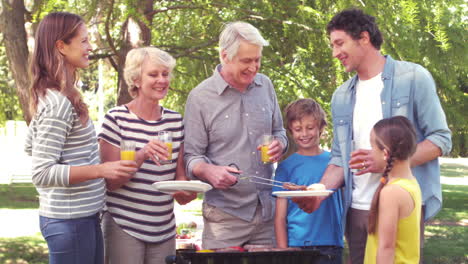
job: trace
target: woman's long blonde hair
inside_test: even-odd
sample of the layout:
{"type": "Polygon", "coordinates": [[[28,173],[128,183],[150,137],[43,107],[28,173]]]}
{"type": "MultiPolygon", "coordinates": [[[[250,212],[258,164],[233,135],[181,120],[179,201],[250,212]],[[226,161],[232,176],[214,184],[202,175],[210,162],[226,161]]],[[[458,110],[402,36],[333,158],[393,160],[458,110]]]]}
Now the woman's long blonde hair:
{"type": "Polygon", "coordinates": [[[75,14],[64,12],[54,12],[45,16],[38,26],[35,37],[35,45],[30,65],[30,71],[32,80],[30,88],[30,108],[32,115],[36,112],[40,97],[45,96],[47,89],[53,89],[59,91],[69,99],[79,117],[82,124],[86,123],[89,117],[87,107],[83,100],[81,95],[76,86],[78,75],[76,71],[69,73],[67,69],[65,57],[59,52],[56,46],[57,41],[61,40],[68,45],[73,37],[75,37],[80,27],[85,24],[84,20],[79,16],[75,14]]]}

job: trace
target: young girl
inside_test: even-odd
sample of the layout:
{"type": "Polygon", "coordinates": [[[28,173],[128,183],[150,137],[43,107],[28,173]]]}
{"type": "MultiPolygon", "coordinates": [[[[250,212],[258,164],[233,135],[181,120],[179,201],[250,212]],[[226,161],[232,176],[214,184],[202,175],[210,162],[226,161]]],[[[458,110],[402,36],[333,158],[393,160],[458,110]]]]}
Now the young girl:
{"type": "Polygon", "coordinates": [[[385,169],[379,186],[373,198],[369,217],[368,236],[364,263],[419,263],[420,253],[420,240],[421,192],[417,180],[412,174],[409,160],[416,149],[416,136],[414,128],[407,118],[400,116],[381,120],[374,125],[371,135],[372,154],[377,162],[386,163],[385,169]]]}
{"type": "Polygon", "coordinates": [[[98,215],[104,204],[105,187],[104,178],[129,178],[136,172],[136,163],[132,161],[119,161],[100,164],[97,140],[93,124],[89,117],[87,108],[76,86],[78,68],[86,68],[89,64],[89,54],[91,50],[86,26],[81,17],[70,13],[58,12],[47,15],[39,24],[35,38],[35,46],[31,62],[32,84],[30,90],[32,111],[35,115],[30,124],[25,147],[26,152],[32,156],[32,178],[39,195],[40,229],[49,247],[49,264],[62,263],[103,263],[103,242],[98,215]]]}

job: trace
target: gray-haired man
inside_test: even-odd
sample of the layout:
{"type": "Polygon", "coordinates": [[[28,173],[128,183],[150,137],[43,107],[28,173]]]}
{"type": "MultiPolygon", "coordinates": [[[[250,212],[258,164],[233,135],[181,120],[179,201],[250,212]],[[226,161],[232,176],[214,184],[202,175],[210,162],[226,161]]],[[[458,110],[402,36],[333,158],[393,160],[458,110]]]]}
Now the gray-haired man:
{"type": "Polygon", "coordinates": [[[238,166],[243,175],[253,175],[270,179],[274,170],[271,164],[261,164],[258,148],[262,134],[273,134],[276,139],[269,145],[269,153],[273,162],[280,158],[287,146],[287,138],[274,88],[269,78],[259,72],[263,46],[269,45],[256,28],[246,22],[234,22],[226,25],[220,36],[219,46],[221,64],[216,67],[212,76],[205,80],[190,92],[186,105],[185,114],[185,160],[189,177],[199,179],[210,183],[215,188],[206,193],[203,208],[204,229],[203,234],[203,248],[208,249],[220,248],[250,244],[274,244],[273,220],[274,212],[274,201],[271,196],[271,186],[257,184],[244,180],[240,180],[231,173],[240,171],[227,165],[234,163],[238,166]]]}

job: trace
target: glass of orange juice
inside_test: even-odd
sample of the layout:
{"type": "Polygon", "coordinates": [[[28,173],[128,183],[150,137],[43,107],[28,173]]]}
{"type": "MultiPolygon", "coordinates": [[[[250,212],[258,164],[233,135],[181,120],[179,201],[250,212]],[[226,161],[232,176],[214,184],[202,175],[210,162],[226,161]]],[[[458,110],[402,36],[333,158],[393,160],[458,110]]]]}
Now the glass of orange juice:
{"type": "Polygon", "coordinates": [[[270,159],[270,155],[268,155],[269,145],[273,142],[274,138],[274,136],[270,134],[263,134],[261,140],[261,160],[263,164],[273,163],[272,162],[270,159]]]}
{"type": "MultiPolygon", "coordinates": [[[[353,139],[352,141],[351,139],[351,147],[350,156],[351,154],[351,153],[357,150],[358,148],[357,142],[353,139]]],[[[350,169],[353,174],[357,172],[359,171],[356,169],[350,169]]]]}
{"type": "Polygon", "coordinates": [[[159,160],[160,164],[168,164],[172,163],[172,136],[170,131],[161,131],[159,132],[158,133],[158,139],[166,145],[168,149],[168,153],[167,160],[159,160]]]}
{"type": "Polygon", "coordinates": [[[126,140],[127,141],[122,141],[120,145],[120,154],[121,160],[135,160],[135,142],[126,140]]]}

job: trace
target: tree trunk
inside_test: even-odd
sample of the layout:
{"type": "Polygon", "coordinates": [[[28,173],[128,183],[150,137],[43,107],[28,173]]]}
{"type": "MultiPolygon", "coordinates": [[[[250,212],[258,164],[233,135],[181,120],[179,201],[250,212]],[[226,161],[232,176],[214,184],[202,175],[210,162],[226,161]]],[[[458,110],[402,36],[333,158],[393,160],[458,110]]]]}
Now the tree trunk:
{"type": "Polygon", "coordinates": [[[124,68],[126,56],[129,51],[130,51],[131,47],[130,43],[126,40],[125,40],[120,49],[118,53],[119,68],[118,69],[118,92],[117,105],[120,105],[125,104],[132,100],[132,98],[129,93],[128,90],[128,86],[124,78],[124,68]]]}
{"type": "Polygon", "coordinates": [[[0,29],[3,34],[7,58],[8,58],[10,68],[16,87],[16,91],[23,113],[24,120],[29,124],[31,117],[29,109],[29,89],[30,81],[28,71],[28,57],[27,36],[25,28],[25,16],[27,12],[25,8],[23,0],[2,0],[3,11],[0,14],[0,29]]]}
{"type": "MultiPolygon", "coordinates": [[[[123,42],[118,54],[119,67],[118,72],[118,84],[119,88],[117,101],[117,105],[124,104],[128,102],[132,99],[128,92],[128,87],[123,77],[123,71],[125,63],[126,56],[129,51],[133,48],[130,42],[130,33],[128,30],[128,21],[121,27],[123,28],[122,32],[125,32],[123,42]]],[[[143,14],[147,21],[145,22],[135,19],[139,27],[141,32],[140,38],[143,46],[147,46],[151,44],[151,31],[149,26],[151,26],[154,15],[152,11],[153,11],[153,0],[143,0],[137,7],[138,11],[143,14]]]]}

